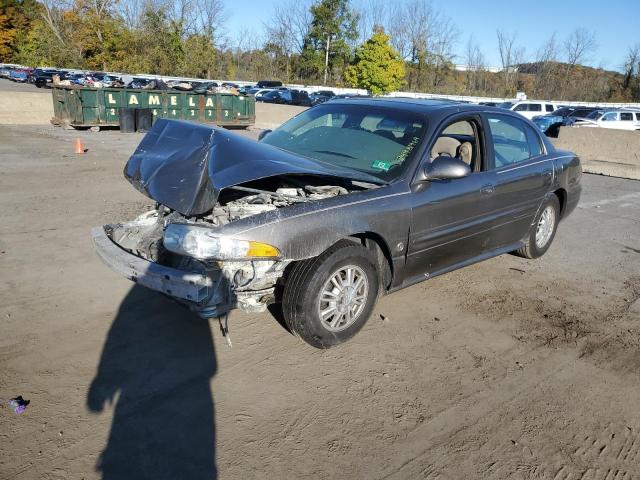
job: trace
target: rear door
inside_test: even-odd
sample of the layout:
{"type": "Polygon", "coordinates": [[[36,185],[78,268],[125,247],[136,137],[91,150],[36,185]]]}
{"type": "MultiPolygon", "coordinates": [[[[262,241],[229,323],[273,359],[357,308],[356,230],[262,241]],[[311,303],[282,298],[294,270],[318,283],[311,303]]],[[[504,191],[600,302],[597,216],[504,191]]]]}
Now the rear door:
{"type": "Polygon", "coordinates": [[[620,129],[629,130],[636,130],[636,123],[634,117],[633,112],[620,112],[620,129]]]}
{"type": "Polygon", "coordinates": [[[526,236],[544,197],[551,189],[554,181],[554,165],[551,157],[547,155],[539,135],[530,125],[514,116],[495,113],[488,113],[484,116],[489,148],[488,160],[494,192],[491,197],[492,207],[495,217],[491,244],[498,248],[514,244],[526,236]]]}

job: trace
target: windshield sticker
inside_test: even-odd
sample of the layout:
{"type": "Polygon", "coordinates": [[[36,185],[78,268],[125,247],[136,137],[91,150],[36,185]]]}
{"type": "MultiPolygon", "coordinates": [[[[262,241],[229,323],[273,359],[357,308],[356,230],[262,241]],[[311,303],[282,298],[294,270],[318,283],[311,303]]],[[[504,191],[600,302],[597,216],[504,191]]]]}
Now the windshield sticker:
{"type": "Polygon", "coordinates": [[[407,157],[418,143],[420,138],[416,136],[412,138],[411,142],[406,145],[398,154],[394,160],[394,164],[402,163],[407,157]]]}
{"type": "Polygon", "coordinates": [[[389,162],[385,162],[380,160],[375,160],[372,164],[372,168],[383,170],[386,172],[390,170],[391,165],[389,162]]]}

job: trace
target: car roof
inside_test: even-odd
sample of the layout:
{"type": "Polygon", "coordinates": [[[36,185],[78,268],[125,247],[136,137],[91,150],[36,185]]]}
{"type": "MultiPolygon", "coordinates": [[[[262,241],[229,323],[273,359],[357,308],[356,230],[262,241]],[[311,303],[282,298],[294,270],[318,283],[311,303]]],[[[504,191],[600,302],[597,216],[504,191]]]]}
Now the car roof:
{"type": "Polygon", "coordinates": [[[462,108],[468,111],[483,111],[489,109],[501,110],[494,107],[464,103],[452,100],[441,100],[421,99],[405,97],[384,97],[380,98],[362,97],[331,99],[331,105],[339,104],[352,105],[356,104],[374,107],[379,106],[409,110],[421,113],[427,113],[438,110],[449,109],[456,110],[462,108]]]}

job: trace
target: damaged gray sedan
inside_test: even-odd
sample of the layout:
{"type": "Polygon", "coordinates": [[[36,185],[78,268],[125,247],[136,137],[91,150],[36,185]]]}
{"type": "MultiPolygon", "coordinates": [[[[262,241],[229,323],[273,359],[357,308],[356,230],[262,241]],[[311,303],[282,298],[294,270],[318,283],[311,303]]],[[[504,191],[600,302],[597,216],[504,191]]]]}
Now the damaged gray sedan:
{"type": "Polygon", "coordinates": [[[503,253],[514,252],[528,258],[540,257],[549,249],[559,221],[574,209],[580,197],[581,161],[571,152],[556,150],[533,124],[517,115],[497,108],[431,101],[392,99],[352,99],[324,103],[300,114],[272,132],[264,132],[259,142],[218,128],[180,121],[158,120],[126,164],[124,174],[134,187],[156,202],[156,208],[131,221],[94,228],[92,234],[98,255],[113,269],[140,284],[174,298],[205,318],[220,318],[236,307],[249,312],[263,312],[270,303],[281,303],[283,315],[290,330],[315,347],[326,348],[344,342],[360,330],[372,312],[378,296],[503,253]]]}

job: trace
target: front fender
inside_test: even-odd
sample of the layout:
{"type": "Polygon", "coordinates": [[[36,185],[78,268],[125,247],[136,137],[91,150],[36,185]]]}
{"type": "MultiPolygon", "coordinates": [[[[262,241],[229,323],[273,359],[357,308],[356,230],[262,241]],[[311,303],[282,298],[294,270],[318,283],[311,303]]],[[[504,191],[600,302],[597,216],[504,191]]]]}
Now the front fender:
{"type": "Polygon", "coordinates": [[[400,243],[406,245],[410,222],[410,213],[409,190],[400,186],[388,186],[309,203],[298,204],[228,224],[220,232],[237,239],[258,241],[275,246],[280,250],[284,259],[296,261],[314,257],[320,254],[340,239],[356,234],[371,232],[380,236],[391,249],[392,255],[404,256],[404,249],[400,251],[393,248],[400,243]]]}

